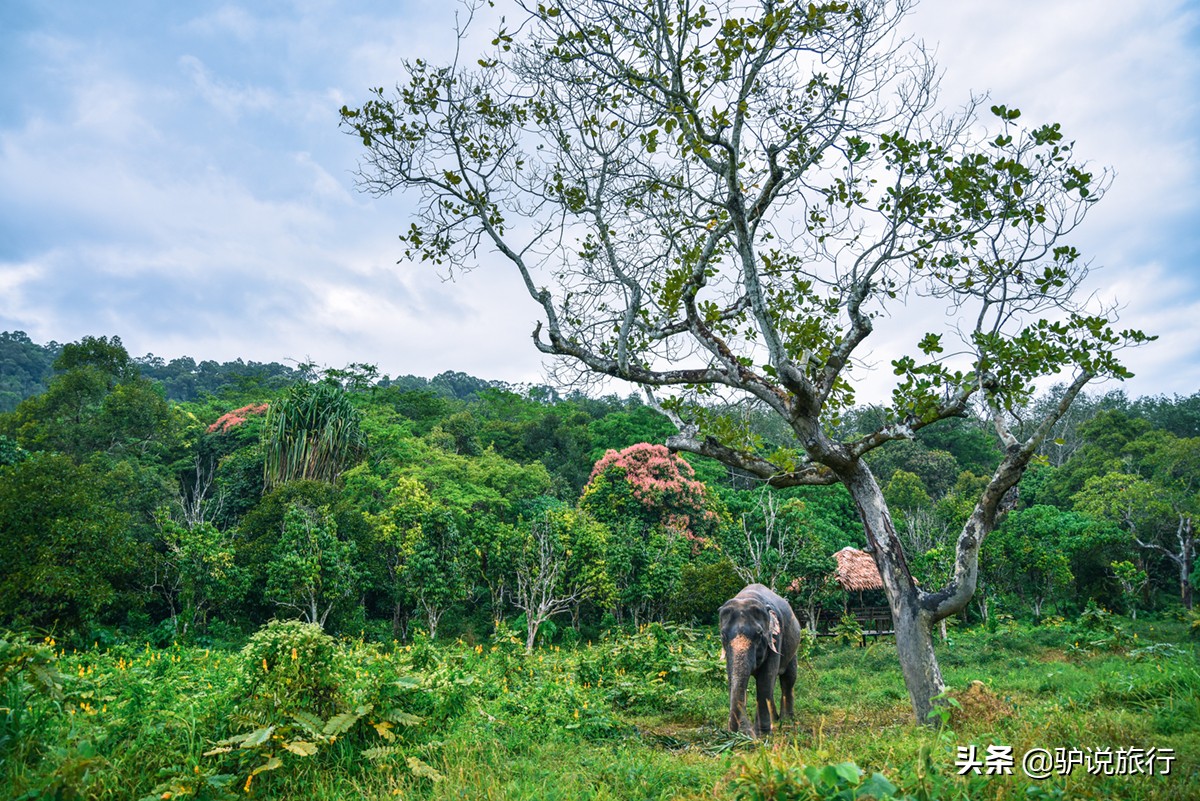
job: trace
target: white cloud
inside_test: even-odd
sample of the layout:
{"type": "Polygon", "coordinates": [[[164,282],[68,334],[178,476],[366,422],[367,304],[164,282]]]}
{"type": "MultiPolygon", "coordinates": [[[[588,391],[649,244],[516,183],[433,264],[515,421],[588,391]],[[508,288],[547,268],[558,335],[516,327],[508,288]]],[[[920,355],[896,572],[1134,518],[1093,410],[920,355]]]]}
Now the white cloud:
{"type": "Polygon", "coordinates": [[[311,196],[321,200],[327,200],[340,205],[354,205],[359,199],[350,193],[345,180],[340,180],[335,177],[313,158],[312,154],[307,152],[295,153],[293,157],[296,164],[310,175],[309,183],[311,196]]]}
{"type": "Polygon", "coordinates": [[[180,67],[186,72],[197,91],[207,102],[221,113],[236,116],[242,113],[269,110],[278,103],[275,93],[261,87],[240,85],[215,79],[200,59],[190,55],[185,55],[179,58],[180,67]]]}
{"type": "Polygon", "coordinates": [[[974,92],[990,91],[993,101],[1022,109],[1025,120],[1036,123],[1061,122],[1068,138],[1077,141],[1077,153],[1099,167],[1113,167],[1118,175],[1111,194],[1094,212],[1095,223],[1088,232],[1105,250],[1116,246],[1124,253],[1133,253],[1153,236],[1163,217],[1196,211],[1195,185],[1200,179],[1200,148],[1195,130],[1200,113],[1200,51],[1196,46],[1198,15],[1195,5],[1179,0],[1141,0],[1137,2],[1095,2],[1091,0],[991,0],[966,3],[953,0],[927,0],[919,5],[909,26],[930,41],[936,39],[939,62],[945,70],[943,102],[954,103],[974,92]]]}
{"type": "Polygon", "coordinates": [[[1121,303],[1119,328],[1131,327],[1159,337],[1157,341],[1123,353],[1123,361],[1136,375],[1125,387],[1130,395],[1182,394],[1187,396],[1200,390],[1200,338],[1196,337],[1197,323],[1200,318],[1200,297],[1196,297],[1196,275],[1170,270],[1158,263],[1146,263],[1113,276],[1100,295],[1121,303]]]}
{"type": "Polygon", "coordinates": [[[38,278],[43,273],[38,265],[30,263],[9,263],[0,265],[0,295],[10,298],[13,305],[18,307],[23,305],[24,287],[38,278]]]}
{"type": "Polygon", "coordinates": [[[248,42],[255,38],[260,29],[260,22],[243,8],[226,5],[214,11],[191,20],[187,25],[188,29],[207,35],[231,34],[240,41],[248,42]]]}
{"type": "MultiPolygon", "coordinates": [[[[119,333],[132,351],[207,358],[273,360],[312,357],[324,363],[377,362],[382,372],[432,374],[451,368],[508,380],[536,380],[541,358],[528,339],[538,311],[507,264],[494,260],[448,285],[428,265],[398,263],[411,206],[404,198],[369,199],[352,190],[358,145],[337,130],[337,108],[362,102],[369,86],[393,86],[407,57],[446,61],[453,46],[453,8],[437,3],[368,4],[365,11],[325,1],[278,6],[212,5],[152,40],[114,14],[112,31],[43,31],[9,80],[23,91],[21,108],[0,131],[0,209],[12,211],[0,230],[0,326],[23,328],[36,338],[68,341],[86,334],[119,333]]],[[[1197,245],[1198,121],[1195,10],[1184,2],[1095,3],[1078,0],[924,0],[908,26],[928,41],[940,41],[945,106],[955,107],[974,90],[992,89],[996,101],[1023,108],[1029,120],[1059,120],[1089,159],[1118,169],[1118,181],[1080,233],[1080,247],[1100,264],[1095,286],[1125,301],[1124,320],[1163,335],[1162,342],[1129,354],[1138,392],[1194,392],[1200,385],[1200,354],[1192,343],[1200,288],[1177,254],[1197,245]]],[[[917,304],[881,324],[872,359],[882,380],[890,377],[890,360],[916,342],[917,304]]],[[[480,20],[471,36],[485,42],[496,20],[480,20]]]]}

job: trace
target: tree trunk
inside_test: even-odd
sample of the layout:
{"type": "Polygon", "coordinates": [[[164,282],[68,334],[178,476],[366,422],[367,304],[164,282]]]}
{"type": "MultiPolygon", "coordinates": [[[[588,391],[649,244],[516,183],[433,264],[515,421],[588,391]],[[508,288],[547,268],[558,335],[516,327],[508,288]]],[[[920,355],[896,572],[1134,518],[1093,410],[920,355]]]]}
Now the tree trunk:
{"type": "Polygon", "coordinates": [[[431,641],[436,639],[437,628],[444,609],[440,606],[434,605],[423,604],[425,610],[428,627],[428,633],[431,641]]]}
{"type": "Polygon", "coordinates": [[[904,606],[900,612],[893,609],[898,657],[914,713],[919,723],[935,725],[929,714],[934,710],[935,698],[943,693],[945,687],[933,647],[932,618],[913,604],[911,608],[904,606]]]}
{"type": "Polygon", "coordinates": [[[805,606],[806,620],[806,628],[815,636],[818,632],[818,627],[819,605],[815,602],[811,602],[805,606]]]}
{"type": "Polygon", "coordinates": [[[977,606],[980,613],[981,621],[986,625],[989,619],[989,612],[990,600],[986,595],[978,597],[977,606]]]}
{"type": "Polygon", "coordinates": [[[403,631],[402,622],[404,618],[404,608],[400,602],[393,603],[392,624],[392,634],[394,639],[401,639],[402,629],[403,631]]]}
{"type": "Polygon", "coordinates": [[[896,646],[902,673],[917,722],[932,725],[929,715],[933,708],[934,698],[944,691],[943,681],[933,648],[933,615],[921,608],[916,587],[911,575],[881,490],[867,466],[856,460],[840,478],[850,492],[864,524],[869,546],[879,570],[894,622],[896,646]]]}
{"type": "Polygon", "coordinates": [[[328,616],[331,612],[335,602],[330,602],[320,617],[319,624],[322,629],[325,629],[328,616]]]}
{"type": "Polygon", "coordinates": [[[1154,550],[1163,554],[1178,568],[1180,585],[1180,598],[1185,609],[1190,612],[1193,608],[1193,596],[1191,582],[1191,565],[1195,551],[1195,534],[1192,517],[1180,514],[1176,535],[1178,550],[1173,551],[1154,541],[1144,543],[1134,531],[1134,540],[1140,548],[1154,550]]]}
{"type": "Polygon", "coordinates": [[[536,639],[537,634],[541,623],[541,619],[532,615],[527,612],[527,629],[526,652],[532,653],[536,639]]]}
{"type": "Polygon", "coordinates": [[[494,626],[504,619],[504,613],[506,610],[504,596],[505,598],[505,591],[502,586],[499,591],[493,590],[490,591],[490,606],[492,619],[494,626]]]}
{"type": "Polygon", "coordinates": [[[1191,516],[1181,516],[1178,532],[1180,549],[1180,558],[1178,562],[1180,570],[1181,600],[1185,609],[1190,612],[1193,608],[1193,597],[1191,581],[1191,564],[1195,548],[1195,534],[1193,522],[1191,516]]]}

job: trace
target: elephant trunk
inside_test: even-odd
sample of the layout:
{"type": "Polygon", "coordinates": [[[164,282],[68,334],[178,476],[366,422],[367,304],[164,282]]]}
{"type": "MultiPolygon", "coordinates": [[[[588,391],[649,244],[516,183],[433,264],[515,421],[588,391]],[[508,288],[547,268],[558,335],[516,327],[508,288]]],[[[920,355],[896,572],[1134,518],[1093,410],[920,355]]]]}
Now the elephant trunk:
{"type": "Polygon", "coordinates": [[[729,727],[731,731],[741,731],[753,737],[755,732],[746,708],[746,697],[749,679],[752,670],[751,659],[752,648],[750,640],[744,636],[738,636],[731,641],[727,654],[727,668],[730,690],[730,710],[729,727]]]}

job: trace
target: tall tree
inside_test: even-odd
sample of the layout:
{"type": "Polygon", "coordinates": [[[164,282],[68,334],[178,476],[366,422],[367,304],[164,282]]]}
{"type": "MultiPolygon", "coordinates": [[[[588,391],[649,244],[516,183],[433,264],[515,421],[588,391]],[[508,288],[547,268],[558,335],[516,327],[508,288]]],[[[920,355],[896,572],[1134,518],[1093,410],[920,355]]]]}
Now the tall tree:
{"type": "Polygon", "coordinates": [[[612,591],[605,560],[608,530],[581,510],[551,509],[526,524],[516,543],[513,561],[514,604],[525,613],[527,626],[526,651],[532,652],[540,626],[555,615],[575,609],[583,602],[589,600],[603,602],[612,591]]]}
{"type": "Polygon", "coordinates": [[[727,533],[721,544],[738,575],[747,583],[761,583],[781,593],[797,577],[806,554],[812,547],[812,521],[803,501],[796,499],[780,500],[776,491],[767,486],[755,492],[752,507],[742,513],[735,525],[723,527],[727,533]]]}
{"type": "MultiPolygon", "coordinates": [[[[409,257],[466,270],[488,248],[510,263],[539,311],[535,347],[582,371],[640,384],[679,428],[669,446],[709,456],[779,486],[843,483],[855,500],[892,607],[901,666],[916,716],[925,721],[943,684],[932,646],[931,625],[966,606],[976,586],[979,547],[1047,433],[1090,379],[1128,375],[1113,352],[1147,338],[1138,331],[1114,332],[1105,313],[1072,301],[1087,264],[1064,239],[1105,191],[1109,175],[1089,173],[1056,123],[1023,128],[1018,111],[996,104],[989,132],[975,101],[954,115],[936,109],[936,71],[924,48],[898,34],[909,0],[705,2],[690,0],[584,0],[564,5],[515,2],[520,21],[501,22],[490,51],[442,66],[413,60],[395,94],[379,90],[362,107],[341,109],[345,126],[366,148],[360,184],[368,192],[412,191],[420,201],[404,239],[409,257]],[[975,397],[989,410],[1005,453],[959,537],[953,578],[942,588],[917,587],[865,453],[962,413],[975,397]],[[898,381],[877,429],[842,440],[829,433],[854,396],[862,352],[893,303],[917,300],[948,305],[959,325],[918,335],[893,366],[898,381]],[[721,419],[710,402],[725,395],[752,399],[779,416],[795,434],[795,447],[764,453],[743,426],[721,419]],[[1020,437],[1004,413],[1028,399],[1034,379],[1066,372],[1066,392],[1020,437]]],[[[909,339],[903,327],[889,341],[909,339]]]]}
{"type": "Polygon", "coordinates": [[[379,512],[363,511],[372,535],[372,543],[376,550],[371,559],[383,573],[381,585],[391,607],[393,637],[402,633],[411,610],[415,603],[406,572],[408,560],[422,534],[422,521],[434,509],[434,504],[417,479],[393,475],[384,486],[386,494],[383,507],[379,512]]]}
{"type": "Polygon", "coordinates": [[[161,507],[154,517],[159,533],[159,547],[154,558],[154,579],[150,589],[159,594],[166,603],[176,636],[185,637],[204,628],[210,611],[224,600],[228,601],[239,594],[241,574],[234,561],[234,545],[232,533],[220,530],[210,522],[192,517],[184,509],[182,522],[173,519],[167,507],[161,507]]]}
{"type": "Polygon", "coordinates": [[[295,610],[305,622],[325,627],[329,615],[336,605],[352,597],[358,589],[359,572],[355,563],[355,544],[339,538],[336,523],[327,508],[314,509],[298,504],[288,506],[274,560],[267,567],[267,593],[281,607],[295,610]]]}
{"type": "Polygon", "coordinates": [[[51,366],[57,355],[57,345],[42,346],[34,343],[24,331],[0,332],[0,412],[11,412],[22,400],[45,390],[51,373],[51,366]]]}
{"type": "Polygon", "coordinates": [[[36,453],[0,471],[0,626],[36,626],[50,630],[75,629],[127,612],[133,605],[142,567],[150,561],[151,553],[133,534],[133,516],[120,484],[91,464],[77,465],[69,458],[60,454],[36,453]]]}
{"type": "Polygon", "coordinates": [[[1124,455],[1141,474],[1114,472],[1088,477],[1080,491],[1073,496],[1076,508],[1083,512],[1115,521],[1130,534],[1140,548],[1159,553],[1170,561],[1178,572],[1181,603],[1189,610],[1193,607],[1191,576],[1198,547],[1195,520],[1200,511],[1200,438],[1178,438],[1164,431],[1152,431],[1125,446],[1124,455]]]}
{"type": "Polygon", "coordinates": [[[305,479],[332,482],[364,455],[367,445],[361,427],[361,415],[351,403],[347,394],[340,386],[326,381],[314,384],[304,383],[296,384],[268,409],[264,427],[264,448],[265,452],[264,479],[266,490],[290,480],[305,479]]]}
{"type": "MultiPolygon", "coordinates": [[[[1172,561],[1178,570],[1181,600],[1186,609],[1193,609],[1193,582],[1191,577],[1198,548],[1196,525],[1195,521],[1200,512],[1200,437],[1177,438],[1163,432],[1159,444],[1146,459],[1152,478],[1161,489],[1160,498],[1170,507],[1175,529],[1171,547],[1164,547],[1161,543],[1137,541],[1140,547],[1158,551],[1172,561]]],[[[1131,449],[1137,446],[1136,442],[1130,445],[1131,449]]]]}
{"type": "Polygon", "coordinates": [[[712,543],[722,517],[718,499],[708,495],[704,484],[694,479],[690,464],[663,446],[642,443],[619,451],[610,450],[595,465],[579,501],[579,508],[607,526],[610,532],[608,557],[609,571],[615,585],[618,617],[628,612],[636,623],[665,614],[668,600],[680,579],[681,570],[690,553],[712,543]]]}
{"type": "Polygon", "coordinates": [[[53,366],[60,372],[51,379],[47,392],[25,399],[2,424],[15,434],[21,444],[31,449],[67,453],[81,463],[99,450],[117,458],[170,461],[169,452],[180,444],[177,422],[159,387],[140,376],[118,337],[85,337],[79,342],[65,345],[53,366]]]}
{"type": "Polygon", "coordinates": [[[467,591],[465,562],[469,545],[454,514],[450,510],[440,507],[432,507],[424,516],[408,551],[403,575],[410,587],[417,605],[425,615],[429,637],[435,640],[440,619],[450,607],[466,598],[467,591]]]}

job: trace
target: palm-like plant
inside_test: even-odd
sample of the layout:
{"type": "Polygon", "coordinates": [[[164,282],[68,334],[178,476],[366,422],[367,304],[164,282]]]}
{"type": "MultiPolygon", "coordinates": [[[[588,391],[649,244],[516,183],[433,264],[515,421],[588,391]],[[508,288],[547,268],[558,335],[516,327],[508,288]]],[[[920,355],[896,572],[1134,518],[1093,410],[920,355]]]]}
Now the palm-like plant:
{"type": "Polygon", "coordinates": [[[357,462],[366,452],[366,438],[360,427],[361,416],[342,387],[321,381],[315,384],[301,383],[290,388],[284,397],[270,406],[263,428],[264,458],[264,489],[268,490],[287,481],[302,479],[334,482],[344,470],[357,462]]]}

